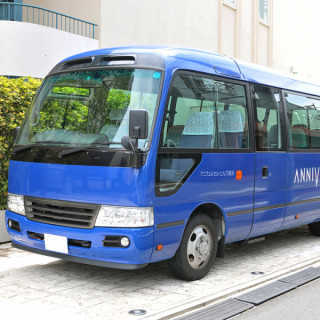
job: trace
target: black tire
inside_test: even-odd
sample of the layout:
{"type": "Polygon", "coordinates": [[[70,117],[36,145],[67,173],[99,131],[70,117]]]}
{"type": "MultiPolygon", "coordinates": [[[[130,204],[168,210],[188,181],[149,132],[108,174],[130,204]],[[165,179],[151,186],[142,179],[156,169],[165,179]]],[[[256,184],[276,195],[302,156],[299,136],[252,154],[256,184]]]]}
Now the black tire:
{"type": "Polygon", "coordinates": [[[320,236],[320,222],[315,222],[308,225],[308,226],[310,233],[316,236],[320,236]]]}
{"type": "Polygon", "coordinates": [[[218,242],[217,231],[213,222],[208,215],[198,214],[189,221],[186,227],[178,250],[173,258],[168,261],[170,269],[175,276],[183,280],[192,281],[200,279],[207,275],[213,265],[217,252],[218,242]]]}

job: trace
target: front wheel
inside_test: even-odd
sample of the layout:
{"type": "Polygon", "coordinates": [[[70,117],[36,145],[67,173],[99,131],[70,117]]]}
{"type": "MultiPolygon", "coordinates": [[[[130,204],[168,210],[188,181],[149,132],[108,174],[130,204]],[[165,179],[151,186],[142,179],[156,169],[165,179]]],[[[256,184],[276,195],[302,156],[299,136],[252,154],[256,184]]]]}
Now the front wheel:
{"type": "Polygon", "coordinates": [[[309,230],[311,233],[312,234],[316,236],[320,236],[320,222],[315,222],[308,225],[309,230]]]}
{"type": "Polygon", "coordinates": [[[179,278],[185,280],[192,281],[200,279],[207,275],[213,265],[217,252],[218,240],[216,228],[212,220],[206,215],[200,214],[193,217],[188,223],[182,238],[180,246],[173,258],[169,260],[169,266],[172,272],[179,278]]]}

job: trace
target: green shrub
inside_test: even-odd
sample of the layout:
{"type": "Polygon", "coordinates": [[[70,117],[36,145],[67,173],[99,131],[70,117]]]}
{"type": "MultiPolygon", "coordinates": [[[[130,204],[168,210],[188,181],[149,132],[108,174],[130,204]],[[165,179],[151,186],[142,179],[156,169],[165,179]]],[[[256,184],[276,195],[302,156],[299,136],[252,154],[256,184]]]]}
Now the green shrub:
{"type": "Polygon", "coordinates": [[[38,87],[40,86],[41,81],[30,77],[26,78],[9,79],[0,75],[0,209],[4,209],[6,205],[7,191],[7,185],[8,181],[7,178],[9,162],[12,150],[13,139],[11,135],[11,130],[15,127],[20,126],[23,120],[26,111],[30,105],[38,87]]]}

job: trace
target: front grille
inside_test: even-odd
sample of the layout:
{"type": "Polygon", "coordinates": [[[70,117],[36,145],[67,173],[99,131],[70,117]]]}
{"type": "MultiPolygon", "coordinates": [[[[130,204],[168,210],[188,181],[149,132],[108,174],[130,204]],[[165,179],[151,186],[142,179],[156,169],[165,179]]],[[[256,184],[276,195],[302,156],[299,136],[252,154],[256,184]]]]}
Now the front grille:
{"type": "Polygon", "coordinates": [[[28,219],[39,222],[63,226],[80,228],[84,228],[88,229],[93,228],[100,205],[72,202],[39,198],[25,197],[25,203],[26,215],[28,219]]]}

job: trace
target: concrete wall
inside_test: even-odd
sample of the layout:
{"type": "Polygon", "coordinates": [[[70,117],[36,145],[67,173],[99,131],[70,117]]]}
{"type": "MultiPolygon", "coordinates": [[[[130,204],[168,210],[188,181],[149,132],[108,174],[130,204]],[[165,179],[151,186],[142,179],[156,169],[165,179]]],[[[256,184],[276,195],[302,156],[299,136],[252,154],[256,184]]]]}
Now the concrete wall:
{"type": "Polygon", "coordinates": [[[101,2],[101,28],[100,47],[135,44],[168,44],[175,45],[190,46],[217,51],[218,45],[218,0],[211,0],[209,5],[209,1],[202,0],[200,5],[198,0],[163,0],[159,1],[141,0],[127,0],[121,1],[105,0],[101,2]]]}
{"type": "Polygon", "coordinates": [[[11,239],[8,233],[7,233],[5,221],[5,210],[0,210],[0,243],[11,241],[11,239]]]}
{"type": "Polygon", "coordinates": [[[258,9],[259,0],[237,0],[235,7],[227,0],[117,0],[48,0],[44,1],[36,0],[24,0],[24,3],[44,7],[99,24],[97,32],[97,38],[100,42],[100,47],[137,44],[165,44],[185,46],[206,49],[239,58],[243,60],[268,66],[287,72],[295,72],[312,80],[319,81],[320,61],[317,56],[320,46],[320,42],[315,39],[320,30],[320,21],[315,13],[320,11],[320,0],[303,1],[299,0],[269,0],[269,22],[265,23],[259,20],[258,9]]]}
{"type": "Polygon", "coordinates": [[[99,44],[98,40],[94,40],[51,28],[29,23],[5,21],[0,21],[0,42],[3,49],[0,52],[0,74],[12,76],[30,76],[42,78],[50,71],[55,64],[68,56],[81,52],[98,48],[99,44]]]}
{"type": "MultiPolygon", "coordinates": [[[[237,1],[235,6],[223,0],[177,0],[152,1],[148,0],[124,0],[120,1],[104,0],[101,3],[100,34],[100,47],[136,44],[167,44],[199,48],[221,53],[251,62],[257,62],[263,65],[270,66],[272,62],[272,25],[259,22],[258,15],[258,5],[256,0],[237,1]]],[[[273,2],[270,0],[270,7],[273,2]]],[[[272,6],[270,11],[272,13],[272,6]]]]}
{"type": "Polygon", "coordinates": [[[320,12],[320,0],[314,0],[304,1],[296,0],[283,0],[279,1],[274,1],[274,52],[273,67],[286,72],[297,72],[299,76],[306,77],[320,83],[320,58],[319,60],[320,44],[319,38],[320,30],[320,22],[318,13],[320,12]]]}

